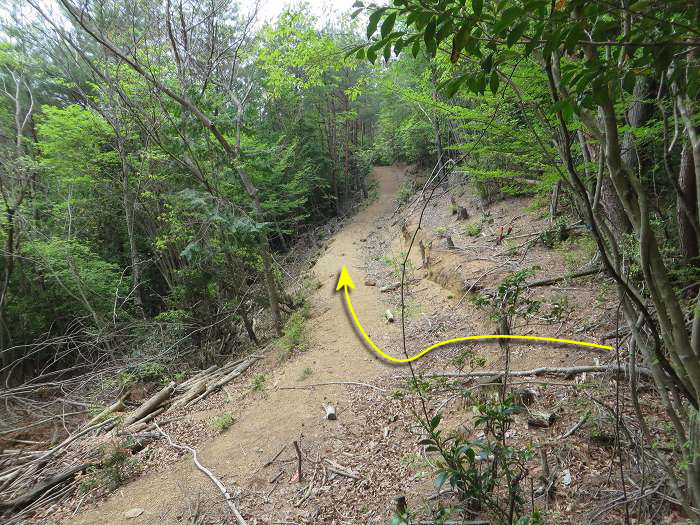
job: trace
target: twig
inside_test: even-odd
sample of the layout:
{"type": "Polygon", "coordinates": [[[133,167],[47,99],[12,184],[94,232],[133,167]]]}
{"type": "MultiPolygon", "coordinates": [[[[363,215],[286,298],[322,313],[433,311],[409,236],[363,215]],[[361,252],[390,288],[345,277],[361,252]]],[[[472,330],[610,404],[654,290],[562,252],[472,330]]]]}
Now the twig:
{"type": "MultiPolygon", "coordinates": [[[[623,366],[609,365],[591,365],[589,366],[563,367],[542,367],[529,370],[513,371],[509,371],[509,376],[519,377],[528,376],[536,376],[549,374],[554,375],[572,376],[586,372],[616,372],[619,370],[622,372],[627,372],[627,367],[623,366]]],[[[441,377],[453,377],[458,378],[462,377],[466,378],[471,377],[486,377],[493,376],[496,378],[503,375],[502,371],[477,370],[469,373],[442,373],[425,375],[432,378],[441,377]]],[[[652,377],[651,371],[647,368],[643,368],[637,367],[637,373],[647,377],[652,377]]],[[[407,378],[410,376],[395,376],[401,378],[407,378]]]]}
{"type": "Polygon", "coordinates": [[[297,468],[297,472],[298,482],[301,483],[302,481],[302,455],[297,441],[296,440],[292,442],[294,446],[297,454],[298,463],[297,468]]]}
{"type": "Polygon", "coordinates": [[[587,420],[591,412],[587,412],[575,425],[564,433],[560,435],[557,439],[562,439],[566,438],[570,436],[580,429],[587,420]]]}
{"type": "Polygon", "coordinates": [[[319,386],[338,385],[348,385],[361,386],[374,389],[382,392],[386,392],[386,390],[376,386],[370,384],[358,382],[346,381],[342,381],[338,382],[328,382],[312,384],[300,386],[293,386],[279,387],[280,390],[301,389],[306,389],[315,387],[319,386]]]}
{"type": "Polygon", "coordinates": [[[270,460],[263,465],[263,469],[273,464],[276,459],[281,455],[286,448],[287,444],[285,444],[275,456],[270,460]]]}
{"type": "Polygon", "coordinates": [[[352,479],[359,480],[359,476],[353,473],[348,469],[340,465],[329,459],[325,458],[324,457],[324,461],[329,464],[328,470],[342,476],[344,476],[352,479]]]}
{"type": "Polygon", "coordinates": [[[546,286],[560,282],[565,280],[583,277],[596,274],[602,271],[599,269],[595,269],[591,270],[583,271],[565,275],[559,277],[540,280],[525,284],[526,287],[530,288],[537,287],[546,286]]]}
{"type": "Polygon", "coordinates": [[[157,430],[167,439],[170,445],[176,448],[189,451],[193,456],[193,460],[197,468],[202,472],[213,482],[223,495],[229,508],[231,510],[239,525],[247,525],[247,523],[239,512],[234,503],[231,495],[218,478],[198,461],[196,449],[185,445],[180,445],[173,442],[170,436],[163,431],[156,422],[155,426],[157,430]]]}

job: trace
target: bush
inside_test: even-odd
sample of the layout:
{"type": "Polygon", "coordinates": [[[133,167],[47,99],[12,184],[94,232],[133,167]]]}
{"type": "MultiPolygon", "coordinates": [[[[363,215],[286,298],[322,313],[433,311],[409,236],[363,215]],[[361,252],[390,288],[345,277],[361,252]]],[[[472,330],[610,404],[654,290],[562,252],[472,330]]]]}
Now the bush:
{"type": "Polygon", "coordinates": [[[80,492],[87,493],[96,489],[102,494],[113,492],[135,473],[135,463],[131,457],[129,450],[127,440],[122,440],[105,445],[100,448],[101,460],[99,465],[88,469],[87,474],[81,481],[79,487],[80,492]]]}
{"type": "Polygon", "coordinates": [[[470,223],[472,224],[467,224],[463,226],[462,230],[465,235],[472,237],[476,237],[480,235],[482,230],[482,227],[480,223],[470,223]]]}
{"type": "Polygon", "coordinates": [[[235,417],[230,413],[226,413],[219,416],[214,417],[211,421],[211,426],[221,432],[228,430],[232,426],[235,421],[235,417]]]}
{"type": "Polygon", "coordinates": [[[506,436],[514,420],[513,416],[521,410],[510,398],[501,403],[485,403],[477,406],[476,428],[483,428],[484,438],[479,440],[466,440],[460,433],[451,433],[445,437],[440,429],[441,415],[436,415],[429,421],[422,422],[427,435],[419,444],[426,447],[426,451],[438,454],[435,484],[438,493],[446,482],[458,496],[461,504],[456,510],[464,517],[485,511],[493,515],[499,522],[510,523],[509,516],[518,516],[522,513],[525,500],[521,483],[527,474],[526,464],[532,456],[532,450],[528,448],[517,449],[508,444],[506,436]]]}
{"type": "Polygon", "coordinates": [[[251,387],[253,391],[262,391],[266,382],[266,378],[265,374],[261,373],[256,373],[253,377],[251,381],[251,387]]]}
{"type": "Polygon", "coordinates": [[[415,185],[409,181],[405,181],[400,187],[397,193],[396,201],[399,206],[405,206],[408,202],[415,191],[415,185]]]}

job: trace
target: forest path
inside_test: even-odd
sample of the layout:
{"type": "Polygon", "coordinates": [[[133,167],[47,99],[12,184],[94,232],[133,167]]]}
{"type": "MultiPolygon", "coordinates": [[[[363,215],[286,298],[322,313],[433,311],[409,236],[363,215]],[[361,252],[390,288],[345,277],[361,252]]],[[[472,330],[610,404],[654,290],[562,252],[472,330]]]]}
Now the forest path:
{"type": "MultiPolygon", "coordinates": [[[[378,345],[396,338],[400,332],[399,324],[387,325],[383,317],[384,307],[378,287],[365,286],[364,257],[359,248],[370,232],[384,227],[395,204],[395,195],[405,174],[405,167],[376,167],[373,174],[378,186],[378,198],[358,214],[328,242],[328,248],[319,259],[313,270],[322,286],[313,294],[311,315],[305,326],[310,348],[279,367],[272,366],[273,356],[268,356],[264,368],[268,371],[264,393],[251,395],[237,406],[233,400],[226,408],[235,415],[236,421],[230,429],[211,441],[197,446],[199,460],[217,475],[230,489],[238,486],[268,492],[270,472],[262,472],[262,466],[286,445],[288,456],[291,442],[301,436],[304,441],[323,442],[336,432],[338,422],[324,420],[323,403],[330,400],[337,407],[338,417],[344,425],[361,425],[367,416],[366,409],[344,401],[343,386],[330,386],[302,389],[282,389],[278,387],[339,381],[367,382],[392,371],[392,365],[378,359],[374,351],[364,346],[347,314],[343,295],[334,291],[341,266],[346,266],[357,288],[352,292],[352,301],[366,331],[378,345]],[[304,383],[299,382],[305,369],[313,371],[304,383]]],[[[194,506],[199,499],[210,504],[221,499],[213,485],[194,466],[190,454],[181,460],[163,471],[145,474],[117,490],[114,494],[95,508],[76,515],[70,523],[80,524],[131,523],[146,524],[187,522],[187,505],[194,506]],[[127,519],[123,513],[134,508],[144,509],[137,519],[127,519]]],[[[245,515],[256,510],[247,507],[244,496],[240,504],[245,515]]]]}

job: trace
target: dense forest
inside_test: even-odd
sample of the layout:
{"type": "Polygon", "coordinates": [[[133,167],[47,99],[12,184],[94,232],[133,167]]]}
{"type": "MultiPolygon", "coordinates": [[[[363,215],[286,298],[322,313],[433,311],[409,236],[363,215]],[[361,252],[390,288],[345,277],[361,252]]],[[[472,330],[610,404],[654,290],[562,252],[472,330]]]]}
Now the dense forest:
{"type": "MultiPolygon", "coordinates": [[[[203,370],[289,334],[305,309],[304,288],[293,262],[298,252],[313,249],[328,224],[341,223],[375,197],[371,168],[405,162],[426,174],[419,185],[403,184],[396,204],[426,208],[433,199],[448,199],[455,188],[470,186],[485,203],[512,196],[527,196],[547,210],[553,232],[579,222],[595,249],[589,265],[613,280],[622,342],[618,339],[618,360],[630,373],[634,392],[637,367],[647,371],[674,440],[661,456],[636,396],[630,401],[647,457],[668,480],[668,496],[687,521],[700,522],[700,2],[684,0],[395,0],[387,5],[356,3],[352,11],[329,19],[315,17],[308,6],[289,7],[272,21],[261,23],[256,8],[231,1],[19,0],[3,7],[0,34],[0,381],[0,438],[26,437],[62,422],[61,439],[84,424],[86,403],[106,406],[134,384],[177,380],[190,370],[203,370]]],[[[463,448],[439,430],[424,404],[417,417],[425,428],[422,444],[443,457],[436,484],[450,486],[474,507],[474,478],[463,448]]],[[[516,488],[522,479],[502,434],[504,463],[479,489],[490,494],[497,482],[506,487],[505,503],[483,503],[495,523],[548,523],[516,488]]],[[[524,305],[505,295],[497,306],[501,334],[524,305]]],[[[500,416],[490,416],[491,429],[509,418],[504,389],[500,416]]],[[[394,523],[414,523],[398,509],[394,523]]]]}

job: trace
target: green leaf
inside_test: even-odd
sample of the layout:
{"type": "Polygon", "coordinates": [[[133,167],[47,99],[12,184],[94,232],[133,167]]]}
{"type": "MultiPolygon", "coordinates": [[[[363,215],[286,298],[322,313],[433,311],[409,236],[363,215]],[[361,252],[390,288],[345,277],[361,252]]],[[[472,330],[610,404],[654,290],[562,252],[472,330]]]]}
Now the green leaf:
{"type": "Polygon", "coordinates": [[[374,64],[377,58],[376,51],[370,47],[370,48],[367,49],[366,53],[366,57],[370,62],[374,64]]]}
{"type": "Polygon", "coordinates": [[[456,78],[451,80],[446,84],[445,89],[446,94],[448,98],[453,97],[467,78],[465,75],[456,78]]]}
{"type": "Polygon", "coordinates": [[[434,416],[433,417],[430,422],[430,426],[431,430],[435,430],[440,423],[441,419],[442,419],[442,415],[438,413],[434,416]]]}
{"type": "Polygon", "coordinates": [[[517,24],[514,28],[508,35],[506,42],[508,48],[512,47],[518,40],[522,35],[528,27],[528,22],[522,22],[517,24]]]}
{"type": "Polygon", "coordinates": [[[574,50],[579,41],[585,37],[585,32],[583,26],[580,24],[576,24],[571,30],[564,41],[564,48],[570,52],[574,50]]]}
{"type": "Polygon", "coordinates": [[[391,33],[395,24],[397,13],[393,12],[388,15],[382,24],[381,29],[381,34],[382,38],[384,38],[391,33]]]}
{"type": "Polygon", "coordinates": [[[379,21],[384,13],[385,9],[382,8],[375,11],[370,15],[368,24],[367,29],[367,38],[370,39],[375,32],[379,21]]]}
{"type": "Polygon", "coordinates": [[[449,19],[442,22],[438,27],[435,39],[438,44],[442,42],[448,35],[453,33],[454,25],[449,19]]]}
{"type": "Polygon", "coordinates": [[[539,41],[541,37],[543,30],[543,25],[540,24],[535,31],[535,32],[530,41],[525,45],[524,52],[525,57],[529,56],[535,48],[539,45],[539,41]]]}
{"type": "Polygon", "coordinates": [[[491,92],[495,95],[497,94],[499,86],[500,79],[496,69],[494,68],[491,73],[490,82],[490,86],[491,92]]]}
{"type": "Polygon", "coordinates": [[[435,480],[435,486],[437,491],[439,492],[442,487],[447,480],[449,476],[449,472],[445,471],[441,471],[435,480]]]}
{"type": "Polygon", "coordinates": [[[412,46],[412,54],[413,58],[416,58],[420,50],[420,42],[417,38],[417,40],[415,40],[412,46]]]}
{"type": "Polygon", "coordinates": [[[356,9],[351,15],[352,20],[353,19],[357,18],[357,17],[363,10],[361,7],[360,9],[356,9]]]}
{"type": "Polygon", "coordinates": [[[483,0],[472,0],[472,5],[474,12],[477,17],[480,17],[482,13],[483,9],[483,0]]]}
{"type": "Polygon", "coordinates": [[[366,49],[362,48],[358,50],[356,54],[356,58],[360,60],[364,60],[365,58],[365,50],[366,49]]]}
{"type": "Polygon", "coordinates": [[[435,41],[436,22],[436,18],[431,18],[426,27],[424,31],[424,39],[426,47],[430,54],[434,55],[437,45],[435,41]]]}
{"type": "Polygon", "coordinates": [[[516,5],[505,10],[501,15],[500,19],[495,24],[493,29],[494,33],[499,34],[504,30],[517,18],[524,14],[522,9],[516,5]]]}
{"type": "Polygon", "coordinates": [[[353,3],[352,7],[359,8],[357,7],[361,8],[364,7],[364,3],[360,0],[358,0],[353,3]]]}
{"type": "Polygon", "coordinates": [[[622,86],[625,91],[631,94],[633,92],[636,76],[631,72],[627,72],[623,78],[622,82],[622,86]]]}
{"type": "Polygon", "coordinates": [[[492,53],[491,53],[482,61],[481,66],[483,70],[483,71],[487,73],[491,71],[493,64],[493,58],[494,54],[492,53]]]}
{"type": "Polygon", "coordinates": [[[391,42],[390,42],[385,45],[384,49],[383,54],[385,61],[386,62],[390,61],[392,46],[391,42]]]}

